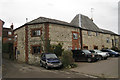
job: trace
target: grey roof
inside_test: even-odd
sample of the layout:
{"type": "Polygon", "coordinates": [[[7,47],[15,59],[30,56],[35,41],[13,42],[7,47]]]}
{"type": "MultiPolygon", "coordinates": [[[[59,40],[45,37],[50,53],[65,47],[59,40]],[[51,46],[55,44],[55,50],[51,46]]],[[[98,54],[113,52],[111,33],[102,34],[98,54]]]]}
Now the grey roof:
{"type": "Polygon", "coordinates": [[[84,29],[86,29],[94,31],[99,31],[100,32],[101,31],[93,21],[94,20],[89,19],[87,16],[81,15],[81,27],[84,29]]]}
{"type": "Polygon", "coordinates": [[[103,29],[99,29],[104,33],[111,34],[117,34],[113,32],[108,30],[103,29]]]}
{"type": "Polygon", "coordinates": [[[24,26],[25,25],[36,24],[45,23],[45,22],[57,24],[70,26],[78,28],[78,27],[84,29],[94,31],[105,33],[110,34],[116,34],[114,32],[107,30],[101,29],[98,27],[97,26],[91,19],[86,16],[78,14],[78,15],[75,16],[73,20],[69,23],[67,22],[54,19],[47,18],[43,17],[40,17],[31,21],[16,29],[14,30],[16,30],[24,26]]]}
{"type": "Polygon", "coordinates": [[[102,31],[95,25],[97,24],[94,24],[93,20],[90,19],[86,16],[79,14],[77,14],[71,22],[72,25],[78,26],[82,28],[83,29],[85,29],[95,31],[100,31],[98,32],[102,31]]]}
{"type": "Polygon", "coordinates": [[[75,26],[67,22],[54,19],[47,18],[43,17],[39,17],[39,18],[33,20],[25,24],[37,24],[47,22],[57,24],[67,25],[70,26],[75,26]]]}

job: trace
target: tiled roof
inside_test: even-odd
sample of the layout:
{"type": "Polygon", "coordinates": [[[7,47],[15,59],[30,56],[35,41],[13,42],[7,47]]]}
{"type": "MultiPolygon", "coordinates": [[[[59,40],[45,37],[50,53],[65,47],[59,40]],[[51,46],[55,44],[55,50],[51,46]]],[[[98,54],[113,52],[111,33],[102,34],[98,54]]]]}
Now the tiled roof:
{"type": "Polygon", "coordinates": [[[111,34],[117,34],[113,32],[108,30],[103,29],[99,29],[104,33],[111,34]]]}
{"type": "Polygon", "coordinates": [[[67,22],[54,19],[47,18],[43,17],[40,17],[27,23],[26,24],[26,25],[33,24],[37,24],[47,22],[57,24],[67,25],[70,26],[75,26],[67,22]]]}
{"type": "Polygon", "coordinates": [[[3,30],[11,30],[11,28],[9,28],[3,27],[3,30]]]}
{"type": "Polygon", "coordinates": [[[85,29],[95,31],[99,31],[100,33],[100,29],[95,25],[97,24],[94,24],[94,22],[86,16],[79,14],[77,14],[71,22],[72,25],[78,26],[82,28],[83,29],[85,29]]]}
{"type": "MultiPolygon", "coordinates": [[[[72,23],[69,23],[67,22],[54,19],[46,18],[44,17],[40,17],[29,22],[23,25],[39,24],[42,23],[46,23],[46,22],[50,23],[63,25],[70,26],[83,29],[88,30],[100,32],[110,34],[116,34],[114,32],[107,30],[101,29],[98,27],[97,26],[93,21],[94,20],[92,20],[86,16],[78,14],[79,15],[76,15],[72,21],[70,22],[72,23]]],[[[20,27],[16,29],[14,30],[16,30],[20,28],[20,27]]]]}
{"type": "Polygon", "coordinates": [[[82,15],[81,16],[81,27],[84,29],[86,29],[94,31],[99,31],[100,32],[101,31],[93,21],[86,16],[82,15]]]}

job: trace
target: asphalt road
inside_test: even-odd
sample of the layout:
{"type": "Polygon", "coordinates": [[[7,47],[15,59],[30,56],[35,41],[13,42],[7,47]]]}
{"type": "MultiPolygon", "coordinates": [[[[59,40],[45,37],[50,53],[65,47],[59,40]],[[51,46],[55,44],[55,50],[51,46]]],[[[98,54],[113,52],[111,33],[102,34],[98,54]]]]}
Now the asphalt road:
{"type": "MultiPolygon", "coordinates": [[[[77,68],[70,69],[73,71],[74,71],[87,75],[91,76],[90,75],[103,78],[118,78],[118,58],[108,58],[107,60],[102,60],[97,62],[91,63],[83,62],[79,62],[75,63],[79,65],[78,66],[77,68]]],[[[119,62],[120,64],[120,61],[119,62]]]]}
{"type": "Polygon", "coordinates": [[[2,67],[3,72],[2,74],[3,78],[91,78],[87,76],[85,76],[77,72],[68,70],[54,70],[56,69],[47,70],[44,68],[37,66],[33,66],[25,64],[18,63],[4,59],[3,60],[3,69],[2,67]]]}

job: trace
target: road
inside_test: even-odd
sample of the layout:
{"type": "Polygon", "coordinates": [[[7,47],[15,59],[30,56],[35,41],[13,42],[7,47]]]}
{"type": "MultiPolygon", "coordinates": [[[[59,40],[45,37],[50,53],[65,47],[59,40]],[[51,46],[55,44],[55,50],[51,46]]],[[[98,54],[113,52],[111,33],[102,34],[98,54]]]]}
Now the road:
{"type": "Polygon", "coordinates": [[[3,66],[2,70],[3,68],[3,72],[2,75],[3,73],[3,78],[91,78],[87,76],[85,76],[77,72],[68,70],[54,70],[56,69],[47,70],[44,68],[38,66],[34,66],[23,63],[19,63],[11,61],[4,59],[3,60],[3,66]]]}
{"type": "Polygon", "coordinates": [[[76,71],[83,74],[87,75],[91,76],[90,75],[104,78],[118,78],[118,58],[109,58],[106,60],[104,60],[92,63],[79,62],[75,63],[79,65],[77,66],[79,67],[71,69],[72,71],[76,71]]]}

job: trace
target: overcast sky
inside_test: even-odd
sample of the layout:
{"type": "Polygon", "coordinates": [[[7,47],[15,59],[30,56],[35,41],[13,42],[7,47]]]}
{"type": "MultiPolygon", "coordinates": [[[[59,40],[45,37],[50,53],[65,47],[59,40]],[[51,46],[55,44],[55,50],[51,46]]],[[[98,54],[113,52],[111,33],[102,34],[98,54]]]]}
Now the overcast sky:
{"type": "Polygon", "coordinates": [[[93,18],[94,22],[97,26],[101,28],[110,30],[114,32],[118,33],[118,4],[119,0],[0,0],[0,19],[1,19],[5,22],[4,27],[9,27],[11,24],[12,23],[14,24],[14,28],[16,28],[24,24],[25,24],[26,20],[27,17],[29,22],[30,21],[37,18],[41,16],[44,17],[60,20],[68,22],[72,22],[71,21],[75,16],[75,15],[80,13],[81,14],[88,16],[90,19],[91,17],[91,8],[94,8],[93,13],[93,18]]]}

